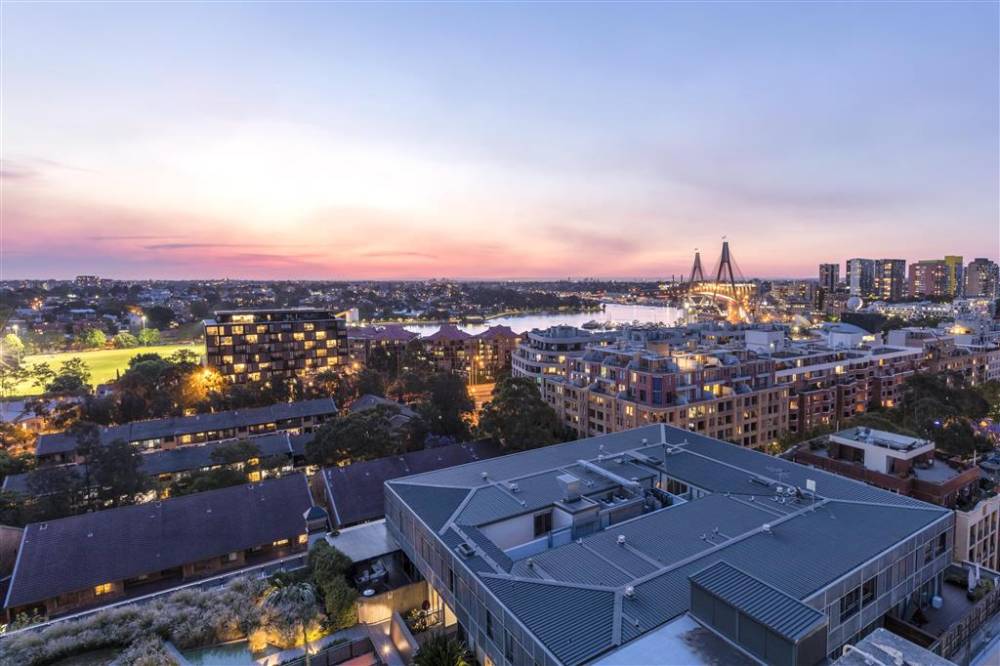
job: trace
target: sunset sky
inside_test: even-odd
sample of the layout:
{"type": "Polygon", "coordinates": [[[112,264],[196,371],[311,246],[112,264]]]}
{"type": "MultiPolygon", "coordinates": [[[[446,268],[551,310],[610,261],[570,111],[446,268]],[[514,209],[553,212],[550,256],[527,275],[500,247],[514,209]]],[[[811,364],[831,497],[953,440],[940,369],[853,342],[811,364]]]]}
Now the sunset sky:
{"type": "Polygon", "coordinates": [[[997,259],[1000,245],[1000,119],[997,3],[585,4],[17,4],[5,2],[2,11],[2,278],[65,277],[86,273],[125,278],[340,278],[665,276],[688,271],[695,246],[714,264],[722,235],[727,235],[745,275],[815,276],[817,263],[856,256],[922,259],[950,254],[997,259]]]}

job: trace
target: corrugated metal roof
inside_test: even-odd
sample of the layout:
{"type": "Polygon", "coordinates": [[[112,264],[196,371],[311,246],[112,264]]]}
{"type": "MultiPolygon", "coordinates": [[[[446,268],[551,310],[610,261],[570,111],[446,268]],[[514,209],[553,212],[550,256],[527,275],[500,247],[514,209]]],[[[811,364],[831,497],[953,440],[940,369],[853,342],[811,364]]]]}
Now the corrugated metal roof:
{"type": "Polygon", "coordinates": [[[464,526],[460,528],[474,544],[482,550],[487,557],[491,559],[505,571],[510,572],[513,562],[509,556],[476,528],[472,526],[464,526]]]}
{"type": "Polygon", "coordinates": [[[490,480],[512,479],[546,470],[574,464],[579,459],[594,459],[601,453],[614,454],[638,448],[644,445],[642,440],[646,438],[647,444],[660,441],[660,428],[656,424],[623,432],[549,446],[512,454],[487,461],[478,462],[420,475],[407,480],[414,482],[473,487],[481,486],[491,482],[482,480],[481,473],[486,471],[490,480]]]}
{"type": "Polygon", "coordinates": [[[634,575],[625,572],[583,545],[574,542],[556,549],[550,550],[517,562],[511,574],[529,577],[543,577],[547,575],[558,581],[613,587],[621,587],[633,579],[634,575]]]}
{"type": "MultiPolygon", "coordinates": [[[[689,610],[691,576],[722,561],[799,603],[934,522],[949,519],[949,511],[773,457],[667,426],[652,426],[563,444],[393,481],[416,488],[442,486],[475,488],[455,524],[480,525],[549,506],[561,499],[563,490],[555,477],[566,472],[579,476],[583,495],[593,495],[618,487],[614,481],[576,463],[584,459],[627,479],[655,474],[650,467],[617,458],[623,452],[639,452],[657,461],[663,461],[662,436],[679,451],[665,457],[666,474],[709,491],[710,495],[613,525],[583,539],[533,555],[531,567],[526,558],[512,563],[509,576],[498,574],[478,555],[463,561],[504,595],[501,600],[562,660],[572,663],[591,659],[608,646],[600,641],[552,648],[568,635],[591,637],[598,630],[611,632],[613,621],[608,615],[605,626],[575,609],[560,606],[564,589],[613,596],[610,589],[633,585],[635,594],[622,600],[621,632],[626,642],[689,610]],[[774,500],[777,485],[804,487],[807,478],[816,480],[819,499],[785,497],[785,505],[774,500]],[[625,545],[618,544],[619,535],[625,535],[625,545]]],[[[438,515],[429,522],[445,520],[438,502],[424,498],[412,506],[418,513],[438,515]]],[[[463,538],[450,529],[440,537],[453,549],[463,538]]],[[[465,537],[488,553],[484,534],[465,537]]]]}
{"type": "Polygon", "coordinates": [[[692,585],[702,588],[783,637],[796,642],[826,623],[825,615],[788,595],[724,562],[719,562],[690,577],[692,585]]]}
{"type": "Polygon", "coordinates": [[[461,488],[441,487],[393,483],[392,488],[410,508],[414,510],[427,524],[435,532],[439,531],[445,524],[468,494],[468,489],[461,488]]]}
{"type": "Polygon", "coordinates": [[[596,654],[613,646],[614,592],[535,582],[522,581],[484,576],[482,581],[512,613],[565,665],[581,664],[596,654]]]}

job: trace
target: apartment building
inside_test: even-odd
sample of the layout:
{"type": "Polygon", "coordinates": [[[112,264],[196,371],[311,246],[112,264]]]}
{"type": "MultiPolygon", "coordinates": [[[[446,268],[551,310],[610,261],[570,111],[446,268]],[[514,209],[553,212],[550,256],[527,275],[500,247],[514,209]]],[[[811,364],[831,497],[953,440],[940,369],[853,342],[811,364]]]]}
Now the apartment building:
{"type": "Polygon", "coordinates": [[[589,346],[602,344],[616,338],[615,333],[601,332],[594,332],[569,326],[556,326],[545,329],[534,329],[524,334],[512,357],[512,372],[514,376],[531,377],[540,383],[543,378],[549,376],[562,376],[566,374],[568,360],[583,355],[589,346]]]}
{"type": "Polygon", "coordinates": [[[782,328],[760,327],[729,331],[721,338],[714,329],[665,329],[624,332],[616,342],[589,346],[579,339],[574,342],[585,348],[571,352],[532,350],[534,363],[515,363],[514,374],[537,377],[543,399],[551,405],[562,421],[581,436],[596,435],[654,423],[665,423],[754,448],[768,446],[786,432],[805,432],[866,411],[871,400],[890,407],[902,398],[903,382],[918,369],[922,354],[915,349],[862,345],[863,330],[839,328],[826,331],[826,339],[843,346],[837,348],[814,342],[790,342],[782,328]],[[724,341],[722,345],[707,344],[707,340],[724,341]]]}
{"type": "Polygon", "coordinates": [[[911,298],[924,297],[944,297],[954,294],[949,292],[953,284],[953,280],[950,280],[950,271],[954,269],[943,260],[924,260],[909,264],[908,293],[911,298]]]}
{"type": "Polygon", "coordinates": [[[648,351],[623,341],[613,345],[591,348],[583,356],[569,361],[566,375],[545,377],[541,387],[543,397],[566,424],[582,436],[616,432],[651,423],[665,423],[755,447],[772,442],[788,429],[788,391],[775,385],[772,363],[746,351],[708,350],[691,352],[672,350],[648,351]]]}
{"type": "Polygon", "coordinates": [[[361,367],[366,365],[370,362],[373,353],[379,352],[387,355],[391,363],[398,365],[408,345],[419,338],[419,334],[408,330],[400,325],[388,325],[377,327],[352,327],[347,329],[347,336],[349,351],[349,357],[352,367],[361,367]]]}
{"type": "Polygon", "coordinates": [[[965,507],[955,507],[955,559],[976,564],[994,570],[1000,569],[1000,495],[994,494],[965,507]]]}
{"type": "Polygon", "coordinates": [[[480,663],[519,666],[656,663],[665,656],[693,655],[689,663],[763,663],[811,666],[839,656],[844,644],[855,643],[891,617],[909,620],[920,608],[942,603],[943,573],[951,561],[954,515],[942,508],[667,425],[653,425],[388,481],[385,485],[386,528],[432,589],[432,609],[456,618],[458,636],[468,644],[480,663]],[[723,650],[714,657],[684,647],[685,632],[700,625],[699,645],[723,650]]]}
{"type": "Polygon", "coordinates": [[[1000,265],[986,258],[977,258],[968,264],[964,276],[964,294],[966,298],[985,298],[989,299],[996,298],[1000,295],[1000,265]]]}
{"type": "Polygon", "coordinates": [[[339,369],[347,366],[348,348],[346,322],[344,318],[322,309],[297,308],[280,310],[240,310],[215,312],[215,318],[204,321],[207,366],[218,370],[226,380],[236,383],[280,381],[295,378],[307,378],[317,372],[330,368],[339,369]]]}
{"type": "Polygon", "coordinates": [[[471,337],[468,342],[468,351],[469,365],[467,371],[471,384],[486,384],[495,383],[500,375],[510,370],[515,352],[521,342],[522,336],[506,326],[495,325],[482,332],[471,337]]]}
{"type": "Polygon", "coordinates": [[[949,508],[962,505],[978,494],[981,473],[978,467],[948,460],[936,455],[935,444],[931,441],[863,427],[856,427],[834,433],[802,444],[795,449],[792,456],[796,462],[819,468],[894,492],[949,508]]]}
{"type": "Polygon", "coordinates": [[[789,399],[789,417],[788,428],[791,432],[805,433],[816,427],[835,425],[838,421],[867,411],[869,404],[876,403],[884,407],[891,407],[902,400],[905,380],[920,369],[921,353],[911,348],[869,345],[852,348],[834,348],[827,345],[807,342],[785,344],[769,356],[775,363],[775,385],[787,388],[789,399]]]}
{"type": "Polygon", "coordinates": [[[867,298],[871,296],[874,290],[875,278],[875,262],[871,259],[857,258],[847,259],[846,268],[846,277],[850,295],[863,298],[867,298]]]}
{"type": "Polygon", "coordinates": [[[875,261],[875,279],[874,290],[876,299],[887,301],[896,301],[902,299],[907,292],[906,281],[906,261],[901,259],[880,259],[875,261]]]}
{"type": "Polygon", "coordinates": [[[1000,340],[991,328],[967,328],[957,325],[950,329],[910,327],[891,331],[888,336],[889,345],[904,346],[920,350],[922,368],[931,373],[961,375],[971,386],[994,380],[1000,379],[1000,340]]]}
{"type": "Polygon", "coordinates": [[[819,287],[829,293],[833,293],[837,288],[839,284],[839,264],[829,263],[824,263],[819,265],[818,275],[819,281],[819,287]]]}

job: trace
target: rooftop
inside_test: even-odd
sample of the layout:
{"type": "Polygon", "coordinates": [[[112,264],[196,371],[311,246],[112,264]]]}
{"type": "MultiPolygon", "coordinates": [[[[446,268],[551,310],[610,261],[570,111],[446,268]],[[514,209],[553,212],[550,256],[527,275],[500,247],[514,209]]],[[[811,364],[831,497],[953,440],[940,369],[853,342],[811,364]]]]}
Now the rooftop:
{"type": "Polygon", "coordinates": [[[384,514],[384,482],[400,477],[470,462],[499,455],[500,450],[490,442],[470,442],[431,448],[338,467],[325,468],[322,473],[333,512],[334,522],[339,525],[349,525],[381,518],[384,514]]]}
{"type": "Polygon", "coordinates": [[[929,445],[933,447],[933,442],[918,438],[860,426],[836,432],[831,436],[855,443],[875,446],[901,452],[908,452],[923,448],[929,445]]]}
{"type": "MultiPolygon", "coordinates": [[[[119,439],[128,442],[137,442],[191,434],[222,431],[279,422],[291,419],[335,414],[338,408],[330,397],[286,403],[279,403],[269,406],[202,414],[192,416],[174,417],[135,422],[101,428],[101,441],[106,444],[119,439]]],[[[75,451],[77,444],[75,438],[66,432],[40,435],[36,447],[36,456],[44,456],[75,451]]]]}
{"type": "Polygon", "coordinates": [[[751,610],[792,636],[813,626],[816,614],[802,604],[833,582],[922,529],[950,519],[950,511],[825,472],[669,426],[652,426],[561,444],[399,479],[387,484],[503,603],[564,663],[581,663],[609,650],[617,630],[624,644],[688,612],[692,579],[708,584],[709,572],[726,572],[729,589],[751,610]],[[549,506],[575,511],[582,503],[629,502],[630,490],[643,500],[640,513],[576,540],[552,538],[555,547],[526,548],[495,543],[494,526],[549,506]],[[697,499],[674,497],[667,507],[650,501],[650,494],[639,490],[650,480],[675,480],[702,491],[697,499]],[[565,478],[577,478],[581,498],[575,507],[565,508],[565,478]],[[551,622],[557,616],[587,617],[587,622],[551,622]]]}
{"type": "Polygon", "coordinates": [[[151,503],[93,512],[26,526],[4,607],[23,606],[109,582],[124,580],[251,548],[305,533],[304,513],[313,505],[305,475],[293,474],[282,478],[199,493],[151,503]]]}

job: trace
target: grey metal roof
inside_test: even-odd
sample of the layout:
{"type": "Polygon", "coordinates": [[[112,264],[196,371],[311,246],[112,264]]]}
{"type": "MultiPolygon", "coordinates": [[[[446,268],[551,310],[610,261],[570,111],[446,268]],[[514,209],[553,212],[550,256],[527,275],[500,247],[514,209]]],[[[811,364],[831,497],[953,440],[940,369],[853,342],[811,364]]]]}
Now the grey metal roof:
{"type": "MultiPolygon", "coordinates": [[[[196,434],[242,428],[302,418],[337,414],[337,407],[330,397],[289,403],[279,403],[269,406],[180,417],[164,418],[101,428],[101,442],[105,444],[120,439],[129,443],[192,434],[196,434]]],[[[36,449],[36,456],[44,456],[75,451],[76,439],[66,433],[54,433],[39,436],[36,449]]]]}
{"type": "Polygon", "coordinates": [[[313,505],[305,475],[294,474],[282,478],[199,493],[156,502],[94,512],[26,526],[5,606],[12,607],[35,603],[67,593],[86,589],[99,584],[128,579],[258,546],[305,533],[304,513],[313,505]]]}
{"type": "Polygon", "coordinates": [[[724,562],[719,562],[690,577],[692,585],[703,589],[783,637],[796,642],[825,624],[827,619],[824,614],[809,606],[724,562]]]}
{"type": "Polygon", "coordinates": [[[514,615],[564,664],[577,664],[585,662],[592,656],[613,646],[614,592],[536,582],[520,581],[483,576],[482,581],[514,615]]]}
{"type": "MultiPolygon", "coordinates": [[[[556,631],[551,641],[535,635],[568,663],[593,658],[607,647],[586,643],[593,651],[586,656],[564,647],[562,655],[552,648],[565,633],[575,636],[580,624],[589,624],[591,618],[563,611],[553,599],[565,589],[610,595],[632,585],[635,594],[622,599],[620,630],[626,642],[689,610],[691,576],[722,562],[799,604],[893,546],[938,522],[946,530],[952,514],[939,507],[676,428],[658,425],[548,447],[392,481],[389,486],[439,487],[457,496],[449,506],[462,506],[453,519],[460,531],[552,506],[562,498],[563,489],[555,478],[567,472],[580,478],[582,495],[596,495],[619,487],[615,481],[578,463],[585,460],[626,479],[665,475],[705,490],[708,495],[618,523],[580,540],[513,561],[508,574],[497,570],[478,555],[463,560],[533,632],[556,631]],[[777,493],[778,486],[803,489],[799,494],[777,493]],[[807,479],[816,482],[816,498],[805,491],[807,479]],[[464,506],[458,498],[463,488],[473,489],[464,506]],[[538,619],[529,623],[517,608],[538,619]],[[664,443],[674,452],[665,454],[664,443]],[[544,603],[550,593],[554,603],[544,603]]],[[[439,532],[439,536],[453,551],[464,536],[447,526],[446,508],[425,493],[409,505],[439,532]]],[[[487,553],[490,547],[469,534],[465,539],[487,553]]]]}
{"type": "Polygon", "coordinates": [[[413,474],[447,467],[498,455],[501,451],[495,444],[485,441],[454,444],[351,464],[346,466],[325,468],[322,472],[328,488],[328,498],[335,510],[335,517],[339,525],[350,525],[379,518],[384,515],[384,493],[383,484],[387,481],[413,474]]]}
{"type": "Polygon", "coordinates": [[[393,483],[392,488],[406,504],[415,510],[433,531],[438,532],[445,524],[469,493],[468,489],[397,483],[393,483]]]}
{"type": "MultiPolygon", "coordinates": [[[[152,476],[197,470],[212,467],[220,464],[212,458],[213,451],[232,444],[237,440],[231,439],[200,444],[186,445],[171,449],[156,450],[140,455],[141,469],[145,474],[152,476]]],[[[30,493],[30,480],[33,476],[54,473],[58,470],[72,470],[81,478],[85,477],[86,465],[76,463],[54,467],[41,467],[30,472],[6,476],[2,490],[26,494],[30,493]]],[[[259,447],[261,458],[269,458],[277,456],[292,456],[288,432],[277,432],[245,439],[259,447]]]]}
{"type": "Polygon", "coordinates": [[[511,479],[573,464],[580,459],[593,459],[603,452],[609,455],[639,448],[644,445],[642,440],[647,439],[646,444],[660,441],[660,426],[652,425],[623,432],[548,446],[528,451],[510,454],[487,461],[477,462],[417,476],[408,480],[414,482],[455,486],[476,487],[489,484],[489,480],[484,481],[480,475],[486,471],[490,480],[500,480],[511,479]]]}
{"type": "Polygon", "coordinates": [[[497,546],[477,528],[472,526],[462,526],[460,529],[469,539],[473,544],[482,550],[485,555],[499,566],[505,571],[510,571],[511,567],[513,563],[510,557],[501,549],[497,546]]]}

